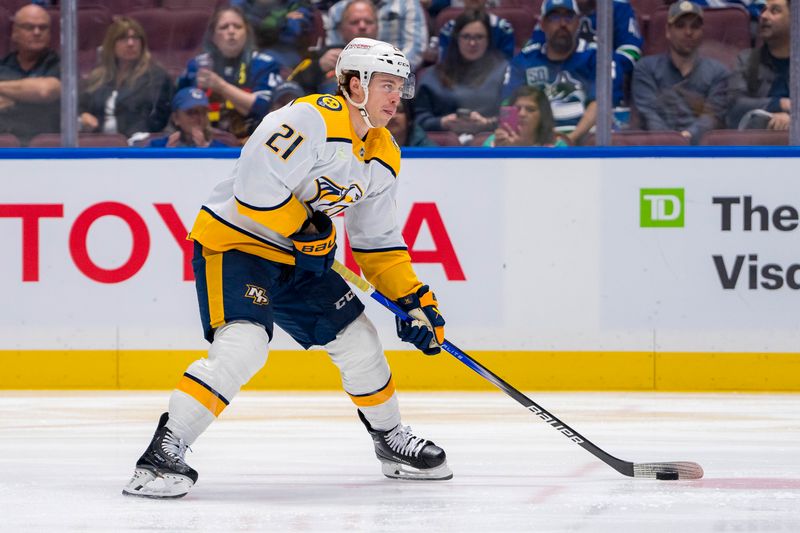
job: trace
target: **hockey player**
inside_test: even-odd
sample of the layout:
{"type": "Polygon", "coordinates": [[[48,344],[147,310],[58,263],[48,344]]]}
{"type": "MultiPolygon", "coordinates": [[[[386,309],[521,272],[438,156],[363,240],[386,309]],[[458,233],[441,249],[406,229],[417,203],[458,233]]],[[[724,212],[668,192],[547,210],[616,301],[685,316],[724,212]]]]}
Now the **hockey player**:
{"type": "Polygon", "coordinates": [[[356,38],[344,48],[336,65],[339,95],[308,95],[268,115],[246,143],[229,179],[221,182],[201,210],[188,237],[195,241],[194,272],[205,337],[211,344],[207,357],[191,363],[170,397],[169,412],[162,415],[152,440],[137,463],[133,477],[123,490],[123,494],[161,498],[184,496],[199,476],[185,461],[185,451],[232,400],[242,386],[265,364],[275,323],[304,347],[323,346],[341,372],[343,385],[373,441],[384,474],[390,478],[436,480],[452,478],[443,450],[402,425],[394,383],[375,328],[364,313],[364,307],[342,278],[332,270],[337,234],[330,217],[343,211],[355,258],[368,280],[407,311],[414,320],[397,322],[398,335],[429,355],[438,353],[444,338],[444,323],[433,292],[416,278],[397,223],[395,199],[401,152],[385,126],[394,114],[401,98],[413,98],[414,78],[404,54],[391,44],[366,38],[356,38]]]}

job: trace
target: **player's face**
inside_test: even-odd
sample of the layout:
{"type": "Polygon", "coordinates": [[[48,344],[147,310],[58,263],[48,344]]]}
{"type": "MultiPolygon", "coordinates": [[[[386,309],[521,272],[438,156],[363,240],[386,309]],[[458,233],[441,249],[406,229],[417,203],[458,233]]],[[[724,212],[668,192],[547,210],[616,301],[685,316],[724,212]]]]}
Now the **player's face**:
{"type": "Polygon", "coordinates": [[[689,14],[680,17],[672,24],[667,25],[666,35],[672,51],[682,56],[687,56],[693,54],[699,47],[703,38],[703,20],[698,16],[693,14],[689,14]]]}
{"type": "Polygon", "coordinates": [[[395,114],[401,97],[404,81],[401,77],[383,73],[374,73],[369,84],[369,97],[366,108],[368,114],[372,123],[376,127],[385,127],[395,114]]]}
{"type": "Polygon", "coordinates": [[[458,43],[459,51],[464,59],[468,61],[474,61],[480,59],[486,52],[489,42],[489,36],[486,28],[481,22],[476,21],[465,25],[458,34],[458,43]]]}
{"type": "Polygon", "coordinates": [[[127,30],[125,34],[116,39],[114,46],[114,52],[117,60],[125,62],[134,62],[138,60],[142,53],[142,39],[132,28],[127,30]]]}
{"type": "Polygon", "coordinates": [[[790,23],[789,8],[786,0],[767,0],[766,5],[759,19],[759,30],[761,38],[766,41],[777,38],[784,38],[789,36],[790,23]]]}
{"type": "Polygon", "coordinates": [[[222,12],[215,26],[212,41],[225,57],[233,58],[239,56],[244,48],[247,34],[246,30],[245,21],[234,11],[226,11],[222,12]]]}
{"type": "Polygon", "coordinates": [[[45,10],[38,6],[30,5],[21,9],[16,13],[11,37],[18,50],[24,52],[41,52],[49,46],[51,36],[50,31],[51,22],[49,16],[45,10]]]}
{"type": "Polygon", "coordinates": [[[386,126],[387,128],[392,134],[398,144],[403,145],[405,144],[407,136],[408,122],[408,116],[405,112],[398,108],[396,113],[386,126]]]}

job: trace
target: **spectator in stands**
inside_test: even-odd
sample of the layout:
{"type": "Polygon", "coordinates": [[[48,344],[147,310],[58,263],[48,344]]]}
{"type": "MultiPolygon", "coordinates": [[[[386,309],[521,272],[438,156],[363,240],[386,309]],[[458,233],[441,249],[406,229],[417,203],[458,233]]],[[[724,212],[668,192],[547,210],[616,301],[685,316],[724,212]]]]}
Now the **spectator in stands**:
{"type": "Polygon", "coordinates": [[[169,120],[172,91],[172,82],[164,69],[155,63],[148,48],[146,34],[139,23],[129,17],[117,17],[107,30],[102,44],[99,66],[90,72],[80,96],[79,109],[79,119],[82,132],[119,133],[129,137],[138,132],[157,132],[163,130],[169,120]]]}
{"type": "Polygon", "coordinates": [[[270,55],[254,51],[253,32],[240,9],[235,7],[220,7],[211,17],[204,40],[204,53],[190,60],[185,71],[178,81],[178,88],[196,86],[207,91],[210,103],[209,118],[213,126],[230,132],[240,138],[248,137],[270,109],[273,89],[282,81],[279,71],[280,65],[270,55]]]}
{"type": "Polygon", "coordinates": [[[450,47],[444,60],[424,72],[421,76],[417,95],[414,101],[414,110],[419,124],[425,131],[437,131],[448,130],[460,134],[492,130],[496,123],[504,75],[508,64],[500,52],[490,46],[491,29],[488,16],[485,11],[464,11],[456,20],[452,35],[457,45],[450,47]]]}
{"type": "Polygon", "coordinates": [[[195,147],[204,148],[209,147],[216,148],[229,146],[215,138],[208,118],[209,102],[207,96],[201,89],[194,87],[186,87],[176,92],[172,100],[171,106],[173,110],[171,118],[176,130],[169,135],[151,140],[147,146],[152,147],[169,148],[176,147],[195,147]]]}
{"type": "Polygon", "coordinates": [[[386,126],[399,146],[423,147],[438,146],[428,136],[422,128],[414,121],[413,110],[405,101],[401,99],[396,110],[395,114],[386,126]]]}
{"type": "Polygon", "coordinates": [[[289,76],[290,80],[298,82],[309,93],[324,93],[335,94],[338,86],[334,71],[337,60],[345,44],[357,37],[364,37],[376,39],[379,32],[378,27],[378,14],[375,6],[371,0],[349,0],[342,14],[337,34],[343,40],[330,43],[327,47],[313,53],[307,58],[300,62],[289,76]]]}
{"type": "Polygon", "coordinates": [[[298,64],[305,55],[308,48],[317,44],[310,41],[314,15],[314,9],[309,0],[231,0],[230,5],[241,9],[254,30],[255,40],[257,49],[268,52],[280,63],[283,68],[290,70],[293,66],[298,64]]]}
{"type": "MultiPolygon", "coordinates": [[[[613,0],[613,34],[614,60],[619,63],[624,74],[631,74],[635,64],[641,56],[643,40],[635,12],[628,0],[613,0]]],[[[577,0],[577,11],[581,16],[578,33],[578,37],[589,43],[595,43],[597,27],[597,0],[577,0]]],[[[539,23],[534,29],[533,34],[526,47],[532,44],[545,44],[545,33],[539,23]]],[[[550,2],[543,2],[543,7],[550,2]]],[[[541,15],[544,17],[544,10],[541,15]]]]}
{"type": "Polygon", "coordinates": [[[713,59],[700,56],[698,51],[703,39],[703,10],[699,5],[688,0],[681,0],[670,6],[667,17],[666,36],[669,50],[663,54],[643,57],[635,68],[632,87],[634,103],[642,120],[642,128],[648,130],[678,130],[691,144],[697,144],[705,132],[721,126],[727,104],[726,85],[729,72],[721,63],[713,59]]]}
{"type": "MultiPolygon", "coordinates": [[[[377,9],[379,30],[377,39],[393,44],[402,50],[414,70],[422,64],[424,52],[428,43],[428,29],[426,16],[419,0],[380,0],[375,3],[377,9]]],[[[342,15],[350,0],[340,0],[329,8],[326,26],[328,43],[348,43],[339,32],[342,15]]]]}
{"type": "Polygon", "coordinates": [[[492,135],[488,137],[484,145],[488,147],[503,146],[555,146],[562,147],[568,145],[555,131],[555,123],[547,95],[539,88],[524,85],[519,87],[511,97],[511,106],[515,111],[516,120],[506,120],[501,116],[498,127],[492,135]]]}
{"type": "Polygon", "coordinates": [[[296,99],[306,95],[307,94],[303,87],[294,81],[285,81],[280,84],[274,89],[272,103],[270,111],[271,112],[284,106],[296,99]]]}
{"type": "Polygon", "coordinates": [[[38,5],[28,5],[21,8],[15,13],[11,35],[11,41],[16,49],[0,61],[0,133],[9,133],[17,136],[21,144],[26,145],[34,135],[41,133],[52,133],[60,131],[60,63],[58,54],[49,48],[51,20],[49,14],[38,5]]]}
{"type": "MultiPolygon", "coordinates": [[[[593,127],[596,121],[595,83],[596,75],[596,49],[578,36],[580,18],[576,0],[545,0],[542,6],[542,29],[546,35],[544,45],[533,44],[526,47],[512,59],[503,92],[503,99],[507,98],[520,86],[524,84],[541,87],[548,96],[556,123],[556,131],[564,134],[570,143],[575,144],[593,127]]],[[[617,106],[622,98],[622,73],[619,63],[615,62],[612,103],[617,106]]]]}
{"type": "MultiPolygon", "coordinates": [[[[514,29],[508,21],[489,12],[489,18],[491,30],[490,34],[492,46],[500,50],[510,62],[514,54],[515,48],[515,40],[514,29]]],[[[455,23],[455,19],[451,19],[444,24],[441,29],[438,38],[439,60],[444,60],[448,47],[449,47],[455,23]]],[[[472,10],[479,11],[486,10],[487,6],[487,0],[464,0],[464,4],[465,10],[472,10]]]]}
{"type": "Polygon", "coordinates": [[[757,48],[746,50],[739,54],[736,66],[728,82],[731,109],[728,115],[728,126],[734,128],[764,128],[778,130],[785,130],[789,129],[791,103],[789,91],[790,57],[790,0],[766,0],[766,6],[759,20],[759,31],[763,44],[757,48]]]}

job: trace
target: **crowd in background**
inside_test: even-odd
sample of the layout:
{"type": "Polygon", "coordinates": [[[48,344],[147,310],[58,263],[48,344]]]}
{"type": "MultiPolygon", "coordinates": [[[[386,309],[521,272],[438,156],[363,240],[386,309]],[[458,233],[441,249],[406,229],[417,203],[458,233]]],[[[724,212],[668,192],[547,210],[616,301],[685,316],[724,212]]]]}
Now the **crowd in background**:
{"type": "MultiPolygon", "coordinates": [[[[598,112],[595,97],[597,0],[322,0],[247,0],[179,2],[172,0],[119,0],[104,2],[78,0],[81,73],[78,118],[82,140],[104,136],[132,146],[185,147],[236,146],[243,143],[266,114],[305,94],[336,92],[334,66],[344,45],[357,36],[388,41],[404,51],[417,74],[415,99],[404,102],[389,127],[400,145],[559,146],[590,144],[598,112]],[[178,50],[162,48],[168,37],[152,21],[171,12],[181,15],[184,24],[202,21],[195,44],[187,32],[182,37],[187,56],[176,58],[178,50]]],[[[789,97],[790,0],[613,0],[612,93],[616,130],[670,133],[687,144],[699,144],[717,129],[787,132],[791,105],[789,97]]],[[[57,0],[32,2],[14,2],[14,12],[0,6],[0,40],[5,56],[0,62],[0,145],[45,146],[60,132],[60,60],[54,32],[59,21],[57,0]]]]}

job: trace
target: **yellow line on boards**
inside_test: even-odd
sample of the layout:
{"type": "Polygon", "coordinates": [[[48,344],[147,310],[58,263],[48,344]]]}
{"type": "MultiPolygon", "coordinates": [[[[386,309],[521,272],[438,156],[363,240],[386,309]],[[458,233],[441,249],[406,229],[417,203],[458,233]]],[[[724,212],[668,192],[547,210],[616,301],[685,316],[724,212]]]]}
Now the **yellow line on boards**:
{"type": "MultiPolygon", "coordinates": [[[[470,355],[516,388],[522,390],[627,391],[727,391],[800,392],[800,353],[713,353],[591,352],[471,351],[470,355]]],[[[206,355],[206,351],[132,350],[40,350],[36,351],[0,351],[0,389],[112,389],[133,390],[174,388],[191,362],[206,355]]],[[[252,390],[342,390],[338,371],[324,351],[274,350],[269,353],[267,364],[244,388],[252,390]]],[[[493,386],[454,358],[444,353],[431,358],[415,351],[388,351],[388,356],[397,390],[494,390],[493,386]]]]}

